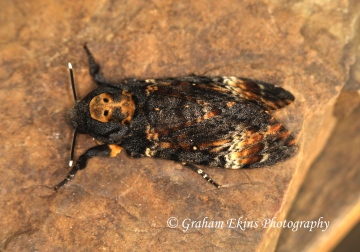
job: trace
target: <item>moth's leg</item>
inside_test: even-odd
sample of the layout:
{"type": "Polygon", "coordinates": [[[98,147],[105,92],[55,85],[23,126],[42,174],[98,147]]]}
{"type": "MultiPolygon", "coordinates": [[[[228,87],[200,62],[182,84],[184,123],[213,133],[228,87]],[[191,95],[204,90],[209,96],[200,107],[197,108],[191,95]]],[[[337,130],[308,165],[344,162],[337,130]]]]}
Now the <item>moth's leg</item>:
{"type": "Polygon", "coordinates": [[[126,150],[127,154],[132,158],[140,158],[143,156],[141,154],[133,151],[126,150]]]}
{"type": "Polygon", "coordinates": [[[187,162],[182,162],[181,164],[191,169],[203,177],[203,178],[216,187],[219,188],[222,186],[220,185],[211,179],[207,173],[206,173],[201,169],[192,164],[186,163],[187,162]]]}
{"type": "Polygon", "coordinates": [[[72,168],[68,174],[65,179],[55,186],[54,189],[56,191],[61,187],[68,183],[75,175],[78,171],[83,169],[86,168],[87,163],[90,158],[98,156],[110,157],[114,157],[121,152],[122,148],[120,146],[116,145],[110,145],[105,144],[97,146],[96,146],[89,149],[83,154],[79,157],[76,163],[72,168]]]}
{"type": "Polygon", "coordinates": [[[94,57],[88,48],[86,44],[84,44],[84,48],[88,57],[89,66],[90,70],[90,74],[92,77],[95,83],[99,85],[107,84],[107,82],[100,72],[100,65],[96,62],[94,57]]]}

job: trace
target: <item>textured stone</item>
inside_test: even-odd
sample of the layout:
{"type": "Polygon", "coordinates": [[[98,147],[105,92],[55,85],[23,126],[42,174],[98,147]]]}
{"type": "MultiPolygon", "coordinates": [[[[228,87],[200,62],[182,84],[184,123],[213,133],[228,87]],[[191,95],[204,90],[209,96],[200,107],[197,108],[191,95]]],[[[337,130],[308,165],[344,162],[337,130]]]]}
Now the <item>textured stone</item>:
{"type": "MultiPolygon", "coordinates": [[[[35,0],[30,2],[2,1],[0,7],[3,11],[0,17],[0,83],[1,116],[0,135],[3,145],[0,162],[1,175],[0,212],[0,249],[9,251],[32,250],[46,251],[137,250],[233,250],[246,251],[274,249],[280,232],[278,229],[248,228],[244,231],[239,228],[226,228],[226,220],[241,218],[260,223],[265,218],[284,218],[311,162],[322,146],[316,142],[326,109],[337,96],[347,77],[353,58],[348,44],[352,37],[355,17],[351,1],[326,1],[326,5],[294,1],[285,2],[273,1],[194,1],[190,3],[183,1],[116,1],[56,2],[35,0]],[[191,171],[174,162],[144,158],[136,160],[128,158],[124,153],[113,159],[95,159],[68,185],[55,194],[51,188],[67,174],[67,166],[72,130],[66,119],[66,111],[73,105],[66,63],[71,61],[74,67],[79,97],[83,96],[94,87],[89,77],[86,59],[82,46],[86,41],[102,66],[106,77],[114,82],[126,77],[148,78],[196,74],[241,76],[262,80],[282,86],[296,95],[296,103],[274,114],[298,137],[301,150],[297,156],[276,166],[260,169],[235,171],[212,168],[203,168],[225,188],[217,190],[191,171]],[[210,220],[225,221],[225,228],[192,228],[185,232],[181,224],[184,219],[203,220],[206,216],[210,220]],[[172,229],[167,226],[167,219],[173,216],[179,218],[179,227],[172,229]]],[[[76,151],[78,155],[95,144],[89,137],[80,136],[76,151]]]]}
{"type": "Polygon", "coordinates": [[[306,228],[300,228],[294,232],[291,228],[286,228],[282,231],[280,239],[278,244],[277,251],[288,251],[295,247],[300,251],[331,251],[333,248],[343,237],[360,219],[360,171],[359,166],[360,158],[358,150],[358,146],[360,146],[360,99],[359,95],[354,92],[345,91],[341,93],[333,113],[336,117],[337,121],[336,125],[331,137],[324,149],[311,167],[302,185],[289,214],[286,219],[294,221],[302,221],[306,220],[315,221],[320,220],[330,222],[329,228],[316,228],[311,232],[306,228]]]}

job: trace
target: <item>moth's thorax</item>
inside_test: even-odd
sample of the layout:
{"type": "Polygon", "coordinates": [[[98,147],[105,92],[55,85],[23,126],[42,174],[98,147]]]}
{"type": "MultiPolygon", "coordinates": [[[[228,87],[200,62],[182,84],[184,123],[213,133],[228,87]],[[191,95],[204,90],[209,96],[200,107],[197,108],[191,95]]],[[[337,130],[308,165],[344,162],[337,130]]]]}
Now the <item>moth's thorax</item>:
{"type": "Polygon", "coordinates": [[[102,93],[92,98],[89,105],[90,116],[95,120],[106,123],[111,121],[112,122],[116,121],[120,122],[124,125],[128,125],[133,117],[135,109],[135,104],[130,94],[125,91],[121,91],[123,92],[108,94],[110,93],[102,93]]]}

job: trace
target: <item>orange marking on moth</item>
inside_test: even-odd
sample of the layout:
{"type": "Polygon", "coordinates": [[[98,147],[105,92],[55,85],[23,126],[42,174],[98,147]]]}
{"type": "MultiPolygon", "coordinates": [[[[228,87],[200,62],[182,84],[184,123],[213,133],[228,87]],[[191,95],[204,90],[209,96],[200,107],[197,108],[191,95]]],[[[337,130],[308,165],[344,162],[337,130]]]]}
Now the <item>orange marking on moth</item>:
{"type": "Polygon", "coordinates": [[[223,93],[225,93],[229,91],[225,88],[224,88],[217,86],[207,85],[201,84],[197,84],[197,87],[201,87],[199,88],[211,90],[218,92],[223,93]]]}
{"type": "Polygon", "coordinates": [[[253,92],[240,91],[242,92],[240,92],[244,97],[245,98],[249,100],[253,100],[256,101],[260,100],[265,103],[266,103],[267,105],[268,101],[264,99],[260,96],[257,94],[253,92]]]}
{"type": "Polygon", "coordinates": [[[280,108],[286,106],[288,104],[290,103],[287,103],[287,99],[286,101],[282,100],[277,100],[275,103],[278,108],[280,108]]]}
{"type": "Polygon", "coordinates": [[[275,102],[275,103],[265,99],[261,99],[267,107],[271,107],[270,108],[275,110],[284,106],[284,104],[281,104],[283,103],[279,101],[275,102]]]}
{"type": "Polygon", "coordinates": [[[133,100],[132,99],[131,94],[126,91],[122,91],[122,94],[127,98],[122,100],[119,105],[121,108],[122,115],[123,114],[127,114],[127,117],[122,120],[122,124],[125,125],[125,124],[129,124],[134,114],[135,110],[135,104],[133,100]]]}
{"type": "Polygon", "coordinates": [[[255,156],[239,160],[239,163],[243,165],[250,165],[258,162],[262,160],[262,156],[260,155],[256,155],[258,156],[255,156]]]}
{"type": "Polygon", "coordinates": [[[90,115],[95,120],[106,123],[114,119],[112,117],[115,109],[120,109],[122,118],[121,123],[124,124],[128,124],[131,120],[135,111],[135,104],[129,92],[123,91],[119,102],[115,101],[111,95],[106,93],[103,93],[96,96],[91,100],[89,105],[90,115]]]}
{"type": "Polygon", "coordinates": [[[123,148],[117,145],[113,144],[112,144],[108,146],[110,147],[109,148],[111,149],[110,157],[115,157],[121,152],[123,148]]]}
{"type": "Polygon", "coordinates": [[[259,143],[255,145],[240,151],[236,152],[233,154],[236,159],[243,159],[243,157],[246,157],[254,155],[264,149],[265,145],[263,143],[259,143]]]}
{"type": "Polygon", "coordinates": [[[223,146],[217,146],[219,147],[215,147],[209,150],[209,152],[213,153],[217,153],[221,151],[223,148],[223,146]]]}
{"type": "Polygon", "coordinates": [[[249,90],[241,90],[240,93],[247,97],[248,97],[252,99],[259,99],[257,94],[250,92],[247,91],[249,90]]]}
{"type": "Polygon", "coordinates": [[[158,90],[158,86],[148,86],[146,89],[146,94],[149,95],[150,95],[150,93],[155,91],[158,90]]]}
{"type": "Polygon", "coordinates": [[[147,90],[152,91],[158,90],[158,87],[156,86],[149,86],[148,85],[147,90]]]}
{"type": "Polygon", "coordinates": [[[190,145],[185,143],[179,142],[179,146],[183,149],[187,151],[190,151],[191,146],[190,145]]]}
{"type": "MultiPolygon", "coordinates": [[[[202,101],[204,100],[198,100],[200,99],[196,100],[196,104],[197,103],[203,106],[207,105],[209,103],[202,101]]],[[[188,100],[192,100],[188,97],[187,98],[188,100]]]]}
{"type": "Polygon", "coordinates": [[[231,107],[235,105],[237,103],[233,102],[228,102],[227,105],[229,107],[231,107]]]}
{"type": "Polygon", "coordinates": [[[208,119],[215,116],[216,114],[218,114],[213,111],[210,112],[206,114],[205,114],[203,118],[206,119],[208,119]]]}
{"type": "Polygon", "coordinates": [[[214,110],[209,112],[203,116],[198,118],[196,121],[198,123],[202,121],[213,117],[217,115],[221,114],[221,110],[214,110]]]}
{"type": "Polygon", "coordinates": [[[258,90],[258,86],[253,84],[254,83],[245,82],[241,82],[243,83],[239,83],[237,86],[244,90],[250,90],[248,91],[254,90],[258,90]]]}
{"type": "Polygon", "coordinates": [[[102,94],[95,96],[90,102],[89,106],[90,110],[90,114],[92,118],[101,122],[105,122],[105,123],[109,121],[111,117],[112,109],[109,105],[108,103],[112,103],[112,99],[110,95],[105,93],[102,93],[102,94]]]}
{"type": "Polygon", "coordinates": [[[176,138],[176,139],[180,140],[188,138],[188,135],[185,133],[181,133],[183,134],[179,134],[176,138]]]}
{"type": "Polygon", "coordinates": [[[290,104],[294,101],[292,100],[286,99],[285,102],[286,104],[290,104]]]}
{"type": "Polygon", "coordinates": [[[294,145],[296,144],[296,140],[294,139],[291,140],[286,143],[288,147],[289,146],[294,145]]]}
{"type": "Polygon", "coordinates": [[[253,129],[247,129],[242,135],[242,139],[246,139],[252,137],[252,135],[254,135],[257,131],[253,129]]]}
{"type": "Polygon", "coordinates": [[[286,99],[288,100],[283,100],[277,99],[276,101],[272,101],[263,97],[259,93],[261,92],[258,85],[250,82],[243,82],[238,84],[234,86],[236,86],[240,88],[239,93],[241,93],[244,97],[245,98],[251,100],[261,100],[265,105],[271,109],[275,110],[284,106],[291,103],[293,101],[286,99]]]}
{"type": "Polygon", "coordinates": [[[150,133],[146,135],[148,140],[150,140],[155,141],[153,140],[158,141],[159,139],[159,134],[155,132],[154,133],[150,133]]]}
{"type": "Polygon", "coordinates": [[[259,95],[260,92],[261,94],[261,88],[257,83],[245,81],[243,83],[239,85],[240,88],[244,90],[248,91],[248,93],[250,93],[254,94],[259,95]]]}
{"type": "Polygon", "coordinates": [[[215,109],[217,110],[214,110],[204,115],[204,119],[208,119],[217,115],[220,115],[222,111],[219,109],[215,109]]]}
{"type": "Polygon", "coordinates": [[[285,131],[280,133],[275,137],[278,139],[286,139],[290,134],[290,132],[289,131],[285,131]]]}
{"type": "MultiPolygon", "coordinates": [[[[188,127],[194,124],[194,122],[193,121],[189,121],[185,123],[185,127],[188,127]]],[[[199,117],[196,121],[197,122],[201,121],[200,119],[199,121],[199,117]]]]}
{"type": "Polygon", "coordinates": [[[225,145],[226,143],[230,142],[230,139],[223,139],[225,140],[221,140],[212,142],[201,143],[197,145],[200,149],[205,149],[206,147],[219,146],[225,145]]]}
{"type": "Polygon", "coordinates": [[[279,130],[283,128],[284,127],[280,124],[277,124],[269,126],[267,132],[266,130],[266,134],[276,134],[279,130]]]}
{"type": "Polygon", "coordinates": [[[172,147],[172,144],[169,142],[163,142],[159,143],[159,145],[161,148],[168,149],[172,147]]]}
{"type": "Polygon", "coordinates": [[[247,90],[248,89],[244,82],[240,83],[237,83],[237,85],[235,85],[242,89],[245,90],[247,90]]]}
{"type": "Polygon", "coordinates": [[[149,140],[153,140],[158,141],[159,139],[159,134],[157,131],[156,133],[154,128],[150,128],[150,125],[147,125],[146,127],[146,131],[145,131],[147,139],[149,140]]]}
{"type": "Polygon", "coordinates": [[[239,147],[245,146],[252,145],[256,143],[261,141],[263,139],[264,135],[259,133],[251,135],[249,138],[248,138],[239,143],[239,147]]]}
{"type": "Polygon", "coordinates": [[[257,89],[253,89],[255,88],[251,86],[247,87],[246,85],[243,85],[239,91],[240,94],[241,92],[242,97],[247,99],[250,100],[256,101],[260,100],[261,101],[268,107],[274,110],[285,106],[284,102],[282,100],[272,101],[269,100],[264,98],[259,94],[258,93],[257,89]]]}

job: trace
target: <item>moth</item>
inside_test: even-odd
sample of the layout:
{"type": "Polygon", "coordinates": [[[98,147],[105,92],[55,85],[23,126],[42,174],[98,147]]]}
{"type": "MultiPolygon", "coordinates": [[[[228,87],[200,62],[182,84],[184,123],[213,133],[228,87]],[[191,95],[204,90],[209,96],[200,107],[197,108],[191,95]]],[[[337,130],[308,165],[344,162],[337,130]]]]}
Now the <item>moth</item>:
{"type": "MultiPolygon", "coordinates": [[[[234,169],[247,168],[256,168],[273,165],[290,157],[296,153],[298,147],[294,138],[288,130],[272,116],[270,112],[284,107],[294,101],[294,95],[282,88],[265,82],[244,78],[217,76],[212,77],[193,75],[184,77],[140,80],[133,78],[125,79],[119,83],[107,82],[101,73],[99,65],[85,43],[84,48],[87,54],[92,78],[98,87],[81,100],[69,111],[69,118],[75,129],[72,151],[72,157],[76,133],[88,134],[102,144],[91,148],[81,155],[64,180],[54,187],[56,191],[73,178],[78,171],[86,167],[89,159],[96,156],[114,157],[123,150],[132,158],[148,157],[172,160],[180,163],[196,172],[216,187],[220,188],[219,184],[214,181],[201,169],[195,165],[211,166],[234,169]]],[[[76,97],[72,69],[69,62],[74,95],[76,97]]]]}

